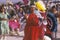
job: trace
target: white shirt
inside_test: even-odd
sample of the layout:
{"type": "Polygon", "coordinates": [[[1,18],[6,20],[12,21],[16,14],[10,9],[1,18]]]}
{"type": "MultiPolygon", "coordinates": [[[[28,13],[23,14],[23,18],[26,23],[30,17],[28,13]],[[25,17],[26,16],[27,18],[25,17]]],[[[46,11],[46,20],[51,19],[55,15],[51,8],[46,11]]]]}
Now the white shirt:
{"type": "Polygon", "coordinates": [[[43,20],[44,16],[43,18],[42,15],[41,16],[40,11],[36,10],[34,12],[37,16],[38,18],[42,18],[43,20]]]}

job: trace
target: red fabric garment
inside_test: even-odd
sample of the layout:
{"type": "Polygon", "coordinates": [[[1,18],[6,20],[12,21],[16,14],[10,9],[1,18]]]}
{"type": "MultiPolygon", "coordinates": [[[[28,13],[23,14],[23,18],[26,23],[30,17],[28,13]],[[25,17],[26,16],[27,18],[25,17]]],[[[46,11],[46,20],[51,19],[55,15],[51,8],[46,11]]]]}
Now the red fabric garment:
{"type": "Polygon", "coordinates": [[[46,29],[46,33],[44,34],[51,35],[52,34],[51,30],[47,27],[46,29]]]}
{"type": "Polygon", "coordinates": [[[46,28],[46,26],[42,24],[40,28],[39,29],[39,38],[42,39],[44,38],[45,33],[44,28],[46,28]]]}
{"type": "Polygon", "coordinates": [[[38,40],[39,34],[39,27],[38,23],[39,21],[36,15],[34,14],[30,14],[27,20],[27,23],[24,31],[25,33],[24,40],[38,40]]]}
{"type": "Polygon", "coordinates": [[[41,30],[42,29],[42,27],[40,28],[38,23],[39,22],[39,20],[35,14],[30,14],[27,20],[27,22],[24,32],[25,33],[25,35],[23,40],[38,40],[40,36],[42,36],[42,34],[41,33],[43,33],[41,30]],[[41,35],[40,35],[41,34],[41,35]]]}

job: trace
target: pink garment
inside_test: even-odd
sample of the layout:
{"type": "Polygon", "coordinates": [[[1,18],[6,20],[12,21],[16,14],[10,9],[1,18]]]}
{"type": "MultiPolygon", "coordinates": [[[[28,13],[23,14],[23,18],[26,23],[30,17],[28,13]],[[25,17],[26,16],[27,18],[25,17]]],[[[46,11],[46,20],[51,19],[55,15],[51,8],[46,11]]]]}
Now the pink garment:
{"type": "Polygon", "coordinates": [[[9,22],[9,26],[13,29],[19,28],[20,26],[19,22],[16,20],[10,20],[9,22]]]}
{"type": "Polygon", "coordinates": [[[19,9],[19,5],[16,5],[16,8],[19,9]]]}

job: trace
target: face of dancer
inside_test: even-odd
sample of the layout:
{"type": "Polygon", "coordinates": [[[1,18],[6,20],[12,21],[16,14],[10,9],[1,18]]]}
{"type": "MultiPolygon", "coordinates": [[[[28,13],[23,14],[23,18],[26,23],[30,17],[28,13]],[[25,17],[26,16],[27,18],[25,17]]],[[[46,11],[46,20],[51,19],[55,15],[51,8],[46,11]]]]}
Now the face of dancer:
{"type": "Polygon", "coordinates": [[[31,7],[31,12],[34,12],[35,8],[36,7],[31,7]]]}

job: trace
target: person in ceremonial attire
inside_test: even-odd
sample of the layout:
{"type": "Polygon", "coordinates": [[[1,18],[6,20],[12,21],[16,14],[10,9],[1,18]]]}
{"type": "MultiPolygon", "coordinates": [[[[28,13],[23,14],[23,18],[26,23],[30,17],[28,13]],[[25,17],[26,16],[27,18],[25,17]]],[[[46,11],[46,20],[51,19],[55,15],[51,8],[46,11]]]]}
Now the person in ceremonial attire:
{"type": "Polygon", "coordinates": [[[31,5],[31,13],[28,18],[26,24],[24,31],[25,35],[23,40],[38,40],[39,39],[38,35],[39,37],[39,24],[38,23],[39,21],[37,17],[34,13],[34,9],[35,9],[33,5],[31,5]]]}
{"type": "Polygon", "coordinates": [[[43,32],[41,31],[40,30],[39,22],[39,18],[37,16],[34,12],[35,8],[35,5],[31,5],[31,9],[30,7],[31,11],[31,13],[28,18],[26,24],[24,31],[24,33],[25,35],[23,40],[42,40],[44,39],[40,39],[40,31],[41,33],[41,37],[43,32]]]}

